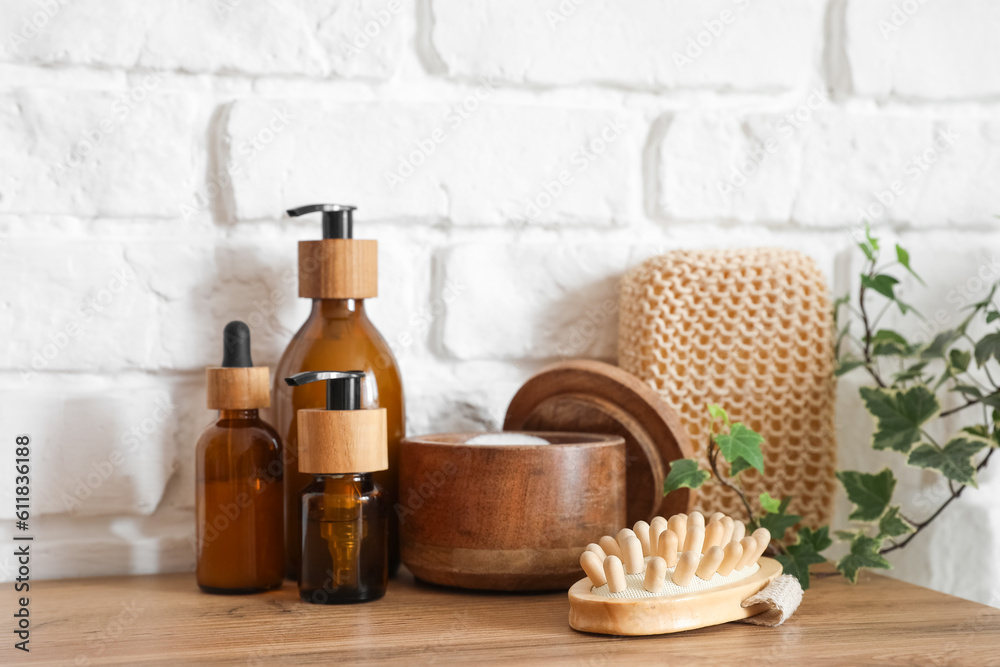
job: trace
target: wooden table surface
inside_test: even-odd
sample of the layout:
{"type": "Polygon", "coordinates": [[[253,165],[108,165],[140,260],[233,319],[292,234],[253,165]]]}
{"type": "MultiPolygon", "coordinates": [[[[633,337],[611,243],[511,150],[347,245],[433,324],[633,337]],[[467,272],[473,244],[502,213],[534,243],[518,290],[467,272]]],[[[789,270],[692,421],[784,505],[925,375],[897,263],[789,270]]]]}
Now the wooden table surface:
{"type": "MultiPolygon", "coordinates": [[[[0,652],[0,664],[202,664],[212,662],[232,665],[386,663],[412,664],[551,663],[588,665],[656,663],[766,665],[839,664],[1000,665],[1000,610],[867,573],[856,587],[838,576],[815,580],[796,615],[779,628],[730,624],[659,637],[625,638],[583,634],[569,628],[566,593],[514,595],[461,592],[418,583],[404,570],[381,601],[353,606],[323,606],[300,603],[295,587],[287,583],[281,591],[251,596],[216,596],[199,593],[192,574],[60,580],[31,582],[31,654],[12,649],[11,615],[4,612],[6,644],[0,652]]],[[[3,596],[5,611],[12,608],[12,593],[3,596]]]]}

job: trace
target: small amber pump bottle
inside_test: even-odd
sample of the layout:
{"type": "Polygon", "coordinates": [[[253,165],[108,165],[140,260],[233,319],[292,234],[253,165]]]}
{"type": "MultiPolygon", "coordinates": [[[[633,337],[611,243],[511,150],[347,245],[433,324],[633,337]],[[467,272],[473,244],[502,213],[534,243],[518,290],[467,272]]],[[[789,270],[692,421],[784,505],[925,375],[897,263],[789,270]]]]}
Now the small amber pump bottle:
{"type": "Polygon", "coordinates": [[[304,601],[320,604],[338,604],[368,601],[380,598],[386,593],[388,574],[388,503],[383,490],[374,482],[373,473],[388,467],[386,408],[361,409],[361,382],[366,373],[360,371],[338,372],[302,372],[285,379],[293,388],[319,381],[327,381],[326,409],[303,409],[298,411],[299,470],[312,476],[312,481],[301,491],[302,539],[299,584],[300,596],[304,601]]]}
{"type": "Polygon", "coordinates": [[[279,587],[283,580],[282,519],[283,515],[282,470],[280,439],[277,432],[258,417],[258,409],[269,405],[269,375],[267,367],[254,367],[250,356],[250,330],[244,322],[234,321],[225,326],[222,367],[207,367],[208,408],[219,410],[217,421],[203,433],[197,444],[196,483],[196,575],[199,588],[210,593],[238,594],[259,592],[279,587]]]}

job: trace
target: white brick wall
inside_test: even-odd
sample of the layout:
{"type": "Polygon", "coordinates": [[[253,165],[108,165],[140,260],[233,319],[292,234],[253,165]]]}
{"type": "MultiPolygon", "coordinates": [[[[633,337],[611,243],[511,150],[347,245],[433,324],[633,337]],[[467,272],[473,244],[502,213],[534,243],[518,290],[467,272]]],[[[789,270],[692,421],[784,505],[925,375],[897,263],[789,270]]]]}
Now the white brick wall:
{"type": "MultiPolygon", "coordinates": [[[[322,199],[358,204],[357,233],[381,241],[381,296],[369,309],[403,363],[410,432],[499,426],[509,397],[528,375],[552,360],[577,356],[614,360],[617,311],[615,286],[622,273],[650,255],[675,248],[782,245],[813,255],[839,292],[853,275],[851,233],[862,214],[905,241],[934,289],[911,297],[925,310],[952,319],[1000,253],[1000,148],[997,5],[985,0],[646,0],[628,3],[595,1],[371,0],[275,3],[253,0],[124,2],[5,0],[0,21],[0,443],[23,431],[34,436],[39,577],[191,568],[194,440],[212,415],[203,408],[202,366],[218,362],[220,328],[235,317],[253,325],[256,361],[273,365],[309,307],[295,296],[296,240],[318,237],[317,221],[282,219],[283,208],[322,199]]],[[[977,565],[991,582],[984,587],[950,565],[953,553],[999,541],[1000,472],[992,470],[952,508],[954,519],[895,558],[897,576],[986,602],[1000,600],[1000,572],[986,560],[977,565]]],[[[873,469],[884,462],[864,445],[870,428],[851,379],[839,388],[841,462],[873,469]]],[[[933,478],[901,468],[901,499],[911,505],[934,500],[933,478]]],[[[9,518],[10,486],[0,484],[0,517],[9,518]]]]}

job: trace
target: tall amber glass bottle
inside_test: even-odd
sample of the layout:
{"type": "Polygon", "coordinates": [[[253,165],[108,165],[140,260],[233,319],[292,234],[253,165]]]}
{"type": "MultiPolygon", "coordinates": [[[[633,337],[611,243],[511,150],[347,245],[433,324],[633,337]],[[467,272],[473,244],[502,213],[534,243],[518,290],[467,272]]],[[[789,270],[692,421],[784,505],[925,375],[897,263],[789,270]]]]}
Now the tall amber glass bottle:
{"type": "Polygon", "coordinates": [[[285,569],[287,578],[298,580],[301,560],[302,528],[301,491],[313,478],[299,470],[299,440],[295,413],[302,409],[318,409],[326,405],[322,386],[310,385],[292,391],[281,379],[306,371],[359,369],[365,373],[361,399],[362,408],[385,408],[387,413],[388,469],[374,473],[375,482],[382,488],[389,511],[389,574],[395,574],[399,563],[398,521],[391,509],[396,504],[399,442],[403,439],[405,422],[403,388],[397,363],[389,346],[365,313],[364,299],[377,297],[377,241],[353,239],[353,207],[329,204],[306,206],[288,211],[293,216],[314,212],[323,212],[323,240],[299,242],[299,297],[312,299],[312,311],[286,349],[275,372],[273,418],[284,444],[285,569]]]}
{"type": "Polygon", "coordinates": [[[253,367],[250,355],[250,329],[242,322],[230,322],[225,330],[223,367],[207,368],[208,408],[219,410],[218,420],[200,436],[196,453],[196,580],[201,589],[211,593],[243,594],[259,592],[279,587],[283,579],[282,521],[283,517],[282,471],[280,441],[277,432],[258,417],[258,409],[269,405],[268,367],[253,367]]]}

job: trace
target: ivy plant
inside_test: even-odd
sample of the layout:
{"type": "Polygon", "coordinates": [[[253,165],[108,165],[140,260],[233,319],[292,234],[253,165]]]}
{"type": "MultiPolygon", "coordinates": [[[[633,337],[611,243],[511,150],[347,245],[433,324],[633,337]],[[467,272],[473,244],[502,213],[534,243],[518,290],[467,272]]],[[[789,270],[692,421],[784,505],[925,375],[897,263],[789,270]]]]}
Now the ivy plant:
{"type": "MultiPolygon", "coordinates": [[[[993,302],[1000,283],[994,284],[983,300],[967,305],[956,327],[936,332],[931,341],[909,340],[897,331],[879,326],[885,314],[894,307],[905,317],[922,317],[897,291],[901,271],[924,283],[911,266],[909,252],[896,244],[893,258],[884,262],[879,240],[866,225],[864,238],[858,245],[866,260],[855,299],[847,295],[834,301],[835,377],[851,372],[865,372],[872,383],[860,389],[860,397],[874,421],[873,449],[897,452],[912,466],[936,470],[946,481],[947,494],[937,507],[919,519],[911,518],[893,498],[897,480],[889,467],[878,472],[842,471],[835,473],[854,508],[848,519],[855,527],[834,532],[832,536],[849,543],[849,552],[837,562],[837,569],[854,583],[862,568],[890,569],[886,555],[909,544],[970,486],[976,487],[976,474],[985,468],[1000,442],[1000,386],[994,378],[1000,378],[1000,328],[1000,308],[993,302]],[[939,441],[929,433],[932,423],[966,410],[972,424],[939,441]],[[972,332],[975,324],[983,324],[987,332],[976,339],[972,332]]],[[[765,473],[761,448],[764,438],[742,423],[732,422],[723,408],[713,404],[707,408],[713,424],[707,454],[710,470],[701,470],[696,459],[683,459],[673,462],[664,485],[664,494],[682,487],[697,488],[712,477],[740,497],[751,531],[762,525],[773,534],[769,552],[782,563],[785,571],[798,577],[804,589],[809,587],[809,565],[825,561],[821,553],[833,544],[829,526],[800,528],[801,517],[790,512],[792,497],[774,498],[765,492],[757,498],[761,512],[756,514],[739,480],[741,472],[752,468],[765,473]]]]}
{"type": "Polygon", "coordinates": [[[746,513],[746,519],[751,532],[759,527],[767,528],[773,538],[768,552],[781,562],[786,573],[796,575],[805,590],[809,587],[809,565],[826,560],[819,554],[832,545],[828,527],[824,526],[814,531],[807,527],[798,530],[791,540],[783,540],[786,533],[801,522],[802,517],[788,511],[793,497],[774,498],[765,492],[759,495],[758,502],[763,511],[756,513],[740,481],[741,473],[751,469],[766,473],[761,446],[765,439],[743,423],[731,421],[725,410],[717,405],[709,405],[708,409],[713,425],[707,453],[710,470],[701,470],[697,459],[679,459],[672,462],[664,486],[665,494],[683,487],[698,488],[712,477],[739,497],[746,513]]]}

